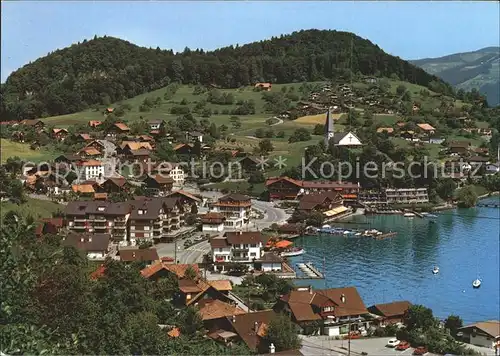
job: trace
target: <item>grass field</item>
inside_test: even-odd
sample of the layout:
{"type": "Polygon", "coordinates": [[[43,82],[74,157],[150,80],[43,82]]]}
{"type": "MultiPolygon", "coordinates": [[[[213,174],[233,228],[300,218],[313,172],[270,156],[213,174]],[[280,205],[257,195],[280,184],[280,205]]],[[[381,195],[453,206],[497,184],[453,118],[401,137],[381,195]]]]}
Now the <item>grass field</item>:
{"type": "MultiPolygon", "coordinates": [[[[325,112],[321,114],[305,116],[298,118],[293,121],[299,124],[307,124],[312,125],[321,124],[325,124],[326,116],[325,112]]],[[[340,120],[343,114],[332,114],[331,116],[334,121],[340,120]]]]}
{"type": "Polygon", "coordinates": [[[20,143],[11,141],[6,139],[0,139],[0,159],[1,163],[5,163],[6,159],[10,157],[17,156],[26,161],[39,162],[52,159],[56,157],[57,153],[47,149],[35,150],[31,150],[29,144],[20,143]]]}
{"type": "Polygon", "coordinates": [[[51,217],[53,213],[59,210],[63,210],[65,206],[49,201],[27,198],[27,202],[23,204],[19,205],[8,202],[0,202],[0,215],[2,216],[9,211],[13,211],[25,217],[31,215],[34,219],[40,218],[44,218],[51,217]]]}

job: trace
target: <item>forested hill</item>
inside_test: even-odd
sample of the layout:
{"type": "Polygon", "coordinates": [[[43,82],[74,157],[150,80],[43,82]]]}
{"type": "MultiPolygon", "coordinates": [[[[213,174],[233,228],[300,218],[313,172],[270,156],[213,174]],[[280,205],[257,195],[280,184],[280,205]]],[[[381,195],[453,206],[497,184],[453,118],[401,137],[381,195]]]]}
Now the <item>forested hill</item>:
{"type": "Polygon", "coordinates": [[[402,80],[426,86],[433,81],[440,81],[446,91],[449,87],[436,77],[402,59],[389,55],[369,41],[347,32],[307,30],[241,46],[230,46],[210,52],[186,49],[181,53],[175,54],[170,50],[143,48],[120,39],[109,37],[96,38],[54,52],[27,65],[12,73],[2,87],[2,119],[22,119],[65,114],[80,111],[91,105],[112,103],[160,88],[171,82],[210,84],[230,88],[253,84],[260,81],[279,83],[313,81],[343,76],[348,78],[350,71],[366,75],[397,76],[402,80]]]}

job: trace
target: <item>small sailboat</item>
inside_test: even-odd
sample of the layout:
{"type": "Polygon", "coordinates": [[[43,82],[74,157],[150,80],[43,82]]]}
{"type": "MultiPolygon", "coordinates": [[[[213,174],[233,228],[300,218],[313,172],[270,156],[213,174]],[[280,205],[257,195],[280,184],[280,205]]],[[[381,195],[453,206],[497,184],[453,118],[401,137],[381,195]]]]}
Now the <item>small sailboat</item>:
{"type": "Polygon", "coordinates": [[[478,277],[477,279],[475,279],[472,283],[473,288],[477,288],[476,289],[480,287],[481,285],[481,281],[478,277]]]}
{"type": "Polygon", "coordinates": [[[439,267],[438,266],[434,266],[433,270],[432,271],[433,274],[438,274],[439,272],[439,267]]]}

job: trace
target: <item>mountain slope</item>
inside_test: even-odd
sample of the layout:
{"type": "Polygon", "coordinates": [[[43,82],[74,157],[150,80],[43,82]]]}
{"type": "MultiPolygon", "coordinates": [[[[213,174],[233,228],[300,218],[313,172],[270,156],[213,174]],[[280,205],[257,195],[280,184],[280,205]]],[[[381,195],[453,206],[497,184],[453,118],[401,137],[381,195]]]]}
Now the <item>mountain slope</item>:
{"type": "MultiPolygon", "coordinates": [[[[241,46],[230,46],[210,52],[185,49],[183,53],[174,54],[172,51],[139,47],[126,41],[110,37],[95,38],[54,52],[27,65],[12,73],[2,88],[2,95],[5,100],[2,117],[27,118],[73,113],[95,104],[107,104],[128,98],[163,87],[170,82],[212,84],[227,88],[233,88],[252,84],[259,81],[267,81],[275,83],[286,83],[321,80],[341,76],[349,77],[350,70],[355,73],[386,76],[396,75],[402,80],[426,86],[431,82],[440,80],[436,77],[402,59],[389,55],[369,41],[347,32],[307,30],[241,46]]],[[[445,92],[448,87],[440,82],[445,92]]]]}
{"type": "Polygon", "coordinates": [[[414,64],[425,70],[429,73],[437,76],[459,89],[469,91],[475,88],[481,93],[486,95],[489,104],[495,106],[500,104],[500,47],[488,47],[477,51],[454,54],[437,58],[429,58],[411,61],[414,64]]]}

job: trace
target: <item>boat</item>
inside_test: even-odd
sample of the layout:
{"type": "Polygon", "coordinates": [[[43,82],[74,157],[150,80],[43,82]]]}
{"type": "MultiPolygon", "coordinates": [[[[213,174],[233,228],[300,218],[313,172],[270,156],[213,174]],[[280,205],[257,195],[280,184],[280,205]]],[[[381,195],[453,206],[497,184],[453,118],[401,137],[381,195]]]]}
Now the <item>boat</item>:
{"type": "Polygon", "coordinates": [[[432,271],[433,274],[438,274],[439,272],[439,267],[435,266],[434,267],[432,271]]]}
{"type": "Polygon", "coordinates": [[[296,248],[291,248],[281,252],[280,256],[283,257],[288,257],[297,256],[301,255],[305,253],[305,251],[303,248],[295,247],[296,248]]]}
{"type": "Polygon", "coordinates": [[[402,216],[406,217],[411,218],[415,217],[415,214],[413,213],[404,213],[404,215],[402,216]]]}
{"type": "Polygon", "coordinates": [[[476,289],[480,287],[481,285],[481,281],[478,277],[477,279],[475,279],[472,283],[473,288],[477,288],[476,289]]]}

